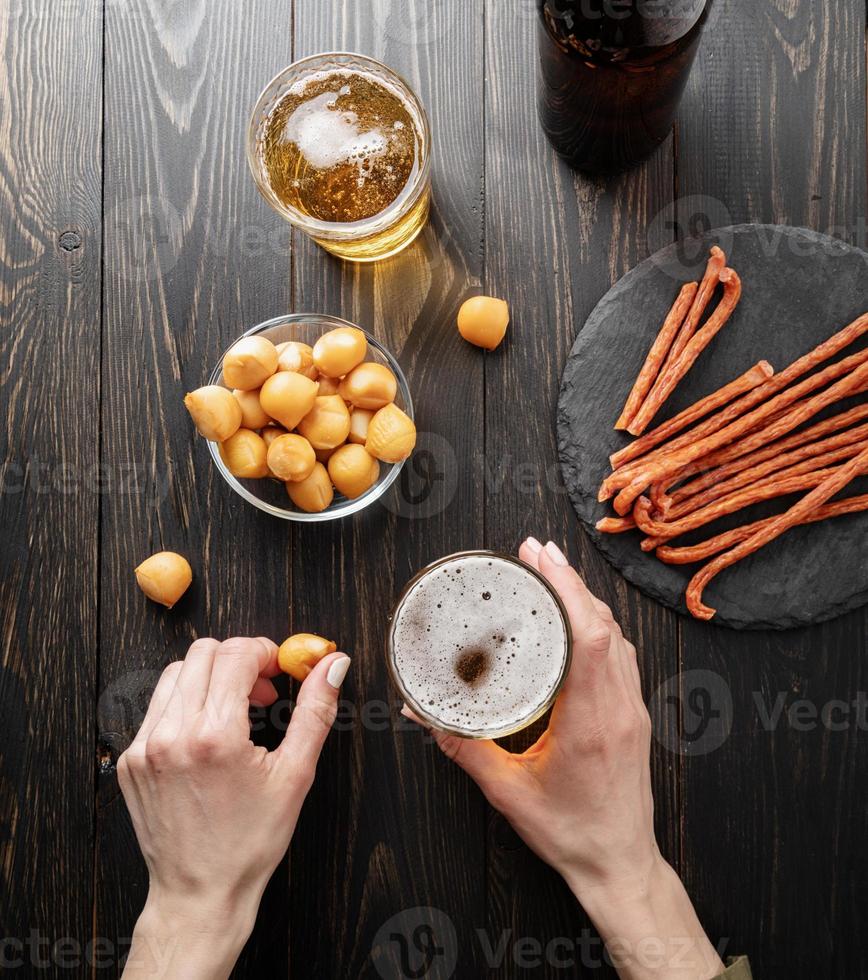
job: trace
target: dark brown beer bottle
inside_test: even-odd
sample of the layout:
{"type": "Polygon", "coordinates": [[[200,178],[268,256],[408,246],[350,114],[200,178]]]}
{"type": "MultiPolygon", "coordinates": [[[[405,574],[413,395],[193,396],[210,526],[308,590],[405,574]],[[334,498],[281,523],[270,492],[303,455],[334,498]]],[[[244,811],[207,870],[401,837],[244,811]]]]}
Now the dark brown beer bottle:
{"type": "Polygon", "coordinates": [[[702,0],[538,0],[540,62],[539,113],[544,130],[557,151],[579,170],[599,174],[616,173],[649,156],[669,134],[696,53],[710,1],[702,0]]]}

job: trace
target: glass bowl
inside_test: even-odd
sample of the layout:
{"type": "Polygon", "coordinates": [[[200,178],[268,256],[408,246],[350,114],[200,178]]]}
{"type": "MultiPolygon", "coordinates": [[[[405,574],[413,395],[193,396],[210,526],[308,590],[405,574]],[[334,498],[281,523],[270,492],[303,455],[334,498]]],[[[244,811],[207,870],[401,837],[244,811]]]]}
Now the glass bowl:
{"type": "MultiPolygon", "coordinates": [[[[372,487],[358,498],[348,500],[336,491],[333,503],[324,512],[310,513],[296,509],[290,500],[282,482],[268,478],[253,480],[241,480],[231,474],[219,454],[219,443],[208,441],[208,447],[215,465],[223,478],[237,494],[255,507],[273,516],[287,520],[312,523],[337,519],[359,512],[380,498],[397,479],[404,461],[396,464],[380,463],[380,477],[372,487]]],[[[397,380],[397,394],[394,403],[410,417],[414,418],[413,404],[406,377],[394,356],[368,332],[354,324],[334,316],[316,313],[300,313],[277,317],[261,323],[244,333],[242,337],[262,335],[276,345],[286,341],[298,341],[312,346],[323,333],[338,327],[354,327],[364,332],[368,343],[366,360],[384,364],[393,372],[397,380]]],[[[223,352],[207,383],[226,387],[222,373],[223,352]]]]}

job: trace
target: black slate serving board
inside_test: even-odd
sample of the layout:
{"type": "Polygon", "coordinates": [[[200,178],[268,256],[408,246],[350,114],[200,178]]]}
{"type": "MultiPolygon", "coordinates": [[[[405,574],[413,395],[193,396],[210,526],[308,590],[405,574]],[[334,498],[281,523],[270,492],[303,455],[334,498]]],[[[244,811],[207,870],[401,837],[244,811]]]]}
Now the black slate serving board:
{"type": "MultiPolygon", "coordinates": [[[[766,358],[778,371],[868,310],[868,253],[809,230],[769,225],[745,225],[720,229],[666,248],[632,270],[601,300],[578,335],[564,371],[558,409],[558,444],[565,483],[578,516],[605,557],[647,595],[685,614],[683,595],[689,579],[700,566],[668,566],[639,550],[639,532],[604,536],[595,529],[596,520],[615,511],[597,501],[597,490],[609,470],[608,455],[631,440],[612,428],[648,350],[683,282],[701,278],[711,245],[719,244],[744,282],[744,295],[735,315],[704,352],[651,426],[658,424],[766,358]]],[[[737,629],[783,629],[825,621],[868,601],[868,512],[793,529],[756,554],[723,572],[707,588],[704,599],[718,611],[712,623],[737,629]]],[[[798,496],[762,504],[678,539],[677,544],[690,544],[725,529],[784,510],[798,496]]],[[[852,483],[843,494],[868,493],[868,478],[852,483]]],[[[835,406],[818,419],[864,400],[864,395],[835,406]]],[[[844,351],[845,356],[865,346],[864,341],[844,351]]]]}

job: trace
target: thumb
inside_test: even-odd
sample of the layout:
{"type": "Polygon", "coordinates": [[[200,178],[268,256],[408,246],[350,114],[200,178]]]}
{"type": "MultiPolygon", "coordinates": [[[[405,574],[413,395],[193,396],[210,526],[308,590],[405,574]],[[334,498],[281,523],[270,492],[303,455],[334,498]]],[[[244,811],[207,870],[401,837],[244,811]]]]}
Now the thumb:
{"type": "Polygon", "coordinates": [[[490,793],[496,795],[495,786],[500,787],[509,776],[511,769],[510,764],[511,754],[491,740],[480,740],[461,737],[439,731],[428,726],[405,705],[401,708],[401,714],[427,730],[443,753],[465,771],[479,786],[482,791],[491,799],[490,793]]]}
{"type": "Polygon", "coordinates": [[[612,619],[610,611],[593,596],[579,575],[569,564],[566,556],[550,541],[538,555],[539,569],[561,598],[569,618],[574,650],[573,663],[564,688],[565,694],[592,696],[600,689],[607,676],[608,656],[612,640],[612,619]]]}
{"type": "Polygon", "coordinates": [[[336,718],[340,687],[352,662],[346,654],[334,653],[322,659],[314,668],[300,687],[298,697],[285,737],[275,753],[279,759],[290,761],[294,768],[307,775],[312,781],[318,759],[326,739],[336,718]]]}

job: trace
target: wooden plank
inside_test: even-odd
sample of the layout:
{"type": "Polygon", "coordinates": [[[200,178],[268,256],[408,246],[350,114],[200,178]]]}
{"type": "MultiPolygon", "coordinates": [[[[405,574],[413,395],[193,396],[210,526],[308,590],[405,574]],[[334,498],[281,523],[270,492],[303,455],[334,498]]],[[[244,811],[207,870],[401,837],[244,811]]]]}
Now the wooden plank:
{"type": "Polygon", "coordinates": [[[58,5],[47,0],[13,0],[0,6],[0,251],[0,461],[0,612],[0,715],[5,733],[0,758],[0,924],[4,938],[4,963],[22,965],[25,973],[82,961],[90,935],[92,900],[92,813],[95,776],[94,709],[97,669],[97,533],[100,492],[98,417],[99,412],[101,196],[101,19],[98,5],[74,0],[58,5]]]}
{"type": "MultiPolygon", "coordinates": [[[[687,760],[685,779],[685,869],[688,886],[712,935],[728,937],[730,952],[749,952],[756,976],[865,976],[864,895],[854,883],[851,856],[867,832],[868,792],[861,777],[868,764],[868,750],[853,701],[868,685],[866,661],[867,610],[861,610],[817,628],[780,634],[738,635],[707,625],[686,623],[683,633],[684,670],[711,670],[721,679],[711,684],[734,702],[733,733],[721,748],[687,760]],[[839,732],[818,721],[791,724],[786,713],[775,725],[762,720],[780,697],[787,708],[804,699],[818,711],[839,700],[851,707],[839,732]]],[[[865,245],[858,218],[866,213],[866,127],[865,4],[860,0],[826,4],[783,4],[774,0],[718,0],[718,27],[707,34],[679,129],[678,182],[684,199],[704,194],[718,215],[728,213],[731,221],[771,221],[812,227],[865,245]]]]}
{"type": "MultiPolygon", "coordinates": [[[[620,578],[580,530],[560,480],[554,426],[560,376],[577,331],[610,285],[665,241],[657,240],[662,223],[654,220],[672,198],[674,184],[671,139],[649,162],[625,176],[607,181],[590,181],[573,172],[557,158],[542,134],[535,112],[537,44],[534,4],[487,4],[486,177],[486,292],[509,300],[513,316],[506,344],[486,359],[486,461],[491,472],[486,495],[486,540],[490,547],[514,550],[527,534],[564,543],[592,591],[609,603],[625,632],[639,648],[646,698],[678,670],[677,616],[647,600],[620,578]]],[[[549,941],[566,937],[577,965],[581,962],[578,941],[589,924],[560,879],[540,863],[495,817],[489,835],[489,935],[496,940],[509,931],[511,944],[523,936],[542,944],[540,975],[563,975],[554,959],[570,952],[544,953],[549,941]]],[[[665,738],[654,745],[653,763],[658,835],[666,856],[678,866],[679,761],[664,748],[665,738]]],[[[495,976],[522,976],[519,962],[510,954],[496,967],[495,976]]],[[[539,730],[515,740],[521,749],[539,730]]]]}
{"type": "MultiPolygon", "coordinates": [[[[233,494],[214,468],[204,442],[195,435],[182,404],[183,393],[204,384],[223,349],[247,327],[289,309],[289,229],[261,200],[245,164],[244,143],[247,119],[261,88],[290,58],[291,33],[289,8],[266,0],[165,5],[135,0],[106,4],[105,123],[106,128],[103,457],[113,468],[132,476],[132,491],[105,496],[102,525],[100,726],[107,749],[98,802],[96,935],[127,938],[146,895],[146,876],[116,782],[113,760],[135,731],[157,674],[198,636],[269,635],[281,640],[288,632],[291,576],[288,527],[259,513],[233,494]],[[143,557],[165,547],[188,555],[196,575],[190,594],[170,613],[146,601],[136,588],[131,570],[143,557]]],[[[266,895],[258,925],[239,970],[250,975],[278,975],[287,971],[287,868],[282,866],[266,895]]]]}
{"type": "Polygon", "coordinates": [[[416,244],[398,257],[368,268],[341,264],[307,241],[299,241],[293,278],[296,308],[339,314],[373,331],[399,358],[414,392],[420,436],[416,457],[406,470],[411,479],[387,503],[339,524],[296,529],[293,538],[296,625],[335,635],[355,658],[344,692],[347,713],[342,730],[332,734],[292,846],[291,964],[294,977],[401,976],[400,934],[414,952],[412,908],[423,907],[422,917],[444,941],[445,956],[458,955],[462,975],[479,975],[473,928],[483,926],[485,893],[483,802],[477,790],[419,731],[401,719],[387,676],[383,648],[390,603],[416,569],[445,553],[482,544],[482,492],[471,462],[482,453],[483,363],[477,352],[460,341],[453,323],[457,305],[479,280],[482,269],[482,3],[405,5],[381,0],[365,4],[297,0],[295,17],[296,57],[329,50],[356,50],[382,60],[405,76],[425,102],[433,125],[435,216],[416,244]],[[455,938],[439,926],[439,912],[453,923],[455,938]]]}

